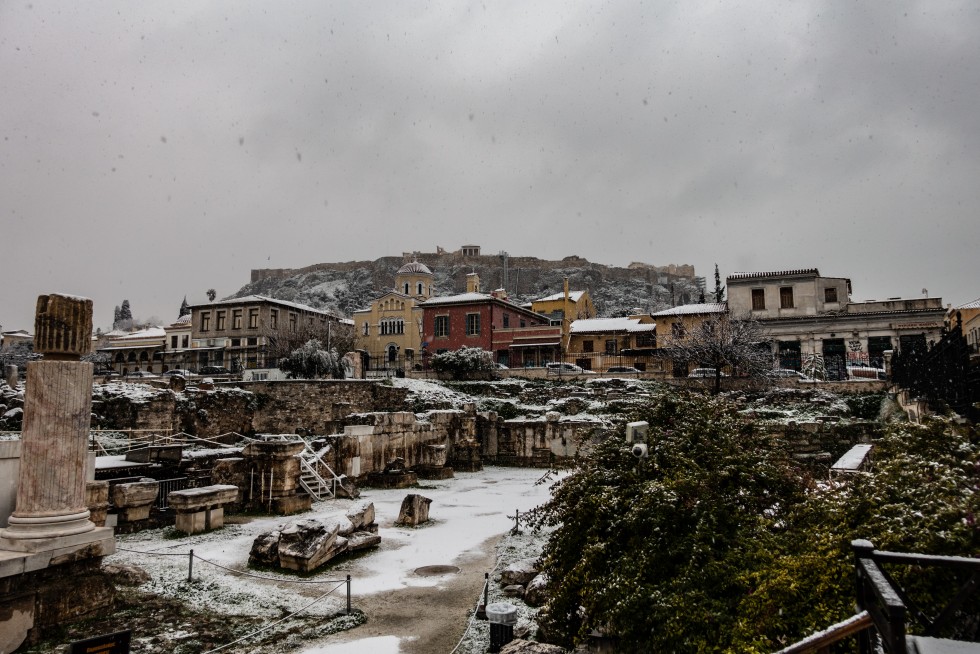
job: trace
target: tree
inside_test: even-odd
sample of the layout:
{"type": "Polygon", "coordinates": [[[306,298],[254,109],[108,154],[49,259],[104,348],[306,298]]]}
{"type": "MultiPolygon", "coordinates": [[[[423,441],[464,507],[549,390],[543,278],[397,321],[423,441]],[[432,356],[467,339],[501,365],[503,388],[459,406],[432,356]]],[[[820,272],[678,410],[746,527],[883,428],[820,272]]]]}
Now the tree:
{"type": "Polygon", "coordinates": [[[290,379],[298,378],[313,379],[324,377],[330,377],[338,379],[344,379],[344,370],[339,356],[336,349],[327,350],[319,340],[312,339],[295,350],[287,357],[279,361],[279,368],[285,372],[290,379]]]}
{"type": "Polygon", "coordinates": [[[187,300],[186,295],[185,295],[182,302],[180,306],[178,317],[179,318],[190,313],[190,309],[187,300]]]}
{"type": "Polygon", "coordinates": [[[450,372],[454,379],[459,379],[471,373],[489,371],[494,369],[494,363],[491,353],[478,347],[463,347],[459,349],[437,354],[432,357],[430,362],[433,369],[440,372],[450,372]]]}
{"type": "Polygon", "coordinates": [[[750,428],[729,403],[686,392],[666,393],[631,418],[649,421],[648,458],[636,459],[623,439],[623,427],[614,434],[602,434],[577,471],[555,484],[551,499],[531,514],[534,526],[554,528],[542,553],[542,568],[550,580],[550,597],[541,621],[547,635],[567,647],[582,640],[595,628],[620,639],[616,651],[673,652],[752,651],[733,640],[744,602],[753,595],[748,573],[772,563],[771,545],[779,538],[779,526],[793,507],[804,500],[807,476],[771,436],[750,428]]]}
{"type": "Polygon", "coordinates": [[[771,350],[767,342],[768,338],[762,324],[750,319],[737,319],[724,315],[719,318],[700,322],[682,336],[665,339],[670,358],[677,362],[715,368],[714,392],[719,393],[723,367],[729,366],[733,373],[758,378],[764,377],[773,367],[771,350]]]}
{"type": "Polygon", "coordinates": [[[715,267],[715,281],[714,300],[716,303],[720,303],[724,301],[725,290],[721,283],[721,280],[718,265],[716,262],[715,267]]]}
{"type": "Polygon", "coordinates": [[[216,297],[216,292],[214,288],[209,288],[206,292],[209,302],[214,302],[214,301],[216,297]]]}
{"type": "Polygon", "coordinates": [[[6,365],[16,365],[19,371],[24,372],[28,362],[42,359],[43,355],[34,351],[32,343],[26,342],[22,343],[16,343],[0,350],[0,371],[1,373],[6,365]]]}
{"type": "Polygon", "coordinates": [[[129,301],[124,299],[121,305],[114,308],[114,312],[113,329],[127,330],[133,327],[133,317],[129,301]]]}
{"type": "Polygon", "coordinates": [[[324,344],[326,350],[335,350],[342,354],[354,350],[356,339],[352,325],[329,319],[323,322],[316,320],[311,323],[305,320],[298,321],[296,329],[291,332],[282,325],[274,329],[265,323],[260,325],[259,332],[266,340],[266,358],[271,368],[277,361],[286,358],[296,349],[311,340],[317,340],[324,344]]]}

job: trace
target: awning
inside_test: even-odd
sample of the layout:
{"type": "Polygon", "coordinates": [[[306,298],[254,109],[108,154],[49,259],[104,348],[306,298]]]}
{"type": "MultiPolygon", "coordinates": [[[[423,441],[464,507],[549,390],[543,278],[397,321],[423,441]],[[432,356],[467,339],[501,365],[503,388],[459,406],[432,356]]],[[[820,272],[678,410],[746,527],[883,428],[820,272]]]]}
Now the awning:
{"type": "Polygon", "coordinates": [[[561,342],[547,342],[543,343],[511,343],[509,347],[511,348],[526,347],[552,347],[559,346],[561,342]]]}

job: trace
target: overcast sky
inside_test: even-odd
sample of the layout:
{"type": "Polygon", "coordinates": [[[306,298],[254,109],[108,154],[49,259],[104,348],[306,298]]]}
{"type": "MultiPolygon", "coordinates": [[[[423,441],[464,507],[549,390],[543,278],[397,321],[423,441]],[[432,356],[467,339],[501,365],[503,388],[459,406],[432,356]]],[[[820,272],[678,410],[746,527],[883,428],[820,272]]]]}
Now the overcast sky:
{"type": "Polygon", "coordinates": [[[723,273],[817,267],[823,275],[852,278],[855,299],[936,296],[957,305],[980,297],[980,2],[614,2],[587,4],[545,0],[502,2],[100,2],[0,2],[0,326],[32,330],[36,295],[65,291],[94,299],[96,326],[109,327],[114,306],[129,298],[135,317],[174,320],[182,298],[200,302],[210,286],[226,297],[248,282],[251,268],[293,267],[479,244],[484,252],[553,258],[575,255],[609,265],[689,263],[710,280],[716,261],[723,273]]]}

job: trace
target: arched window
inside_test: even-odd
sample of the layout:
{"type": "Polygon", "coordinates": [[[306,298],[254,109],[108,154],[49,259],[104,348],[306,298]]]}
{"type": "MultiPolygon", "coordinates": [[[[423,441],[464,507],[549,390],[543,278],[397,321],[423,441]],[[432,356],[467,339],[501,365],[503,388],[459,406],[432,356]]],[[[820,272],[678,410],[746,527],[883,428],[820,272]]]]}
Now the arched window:
{"type": "Polygon", "coordinates": [[[404,284],[404,294],[409,294],[409,284],[410,283],[406,282],[404,284]]]}
{"type": "Polygon", "coordinates": [[[423,283],[419,282],[418,281],[417,288],[417,295],[422,295],[423,293],[423,283]]]}

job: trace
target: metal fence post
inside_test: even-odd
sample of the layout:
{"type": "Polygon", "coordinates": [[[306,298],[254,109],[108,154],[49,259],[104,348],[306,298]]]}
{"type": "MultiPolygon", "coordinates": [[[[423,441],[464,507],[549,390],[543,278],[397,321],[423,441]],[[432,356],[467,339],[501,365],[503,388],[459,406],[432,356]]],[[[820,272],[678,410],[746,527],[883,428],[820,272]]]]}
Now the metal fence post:
{"type": "Polygon", "coordinates": [[[193,572],[193,562],[194,556],[193,549],[189,550],[188,571],[188,582],[192,582],[193,578],[192,576],[193,572]]]}
{"type": "Polygon", "coordinates": [[[347,615],[351,615],[351,576],[349,573],[346,577],[347,591],[347,605],[346,609],[347,611],[347,615]]]}

